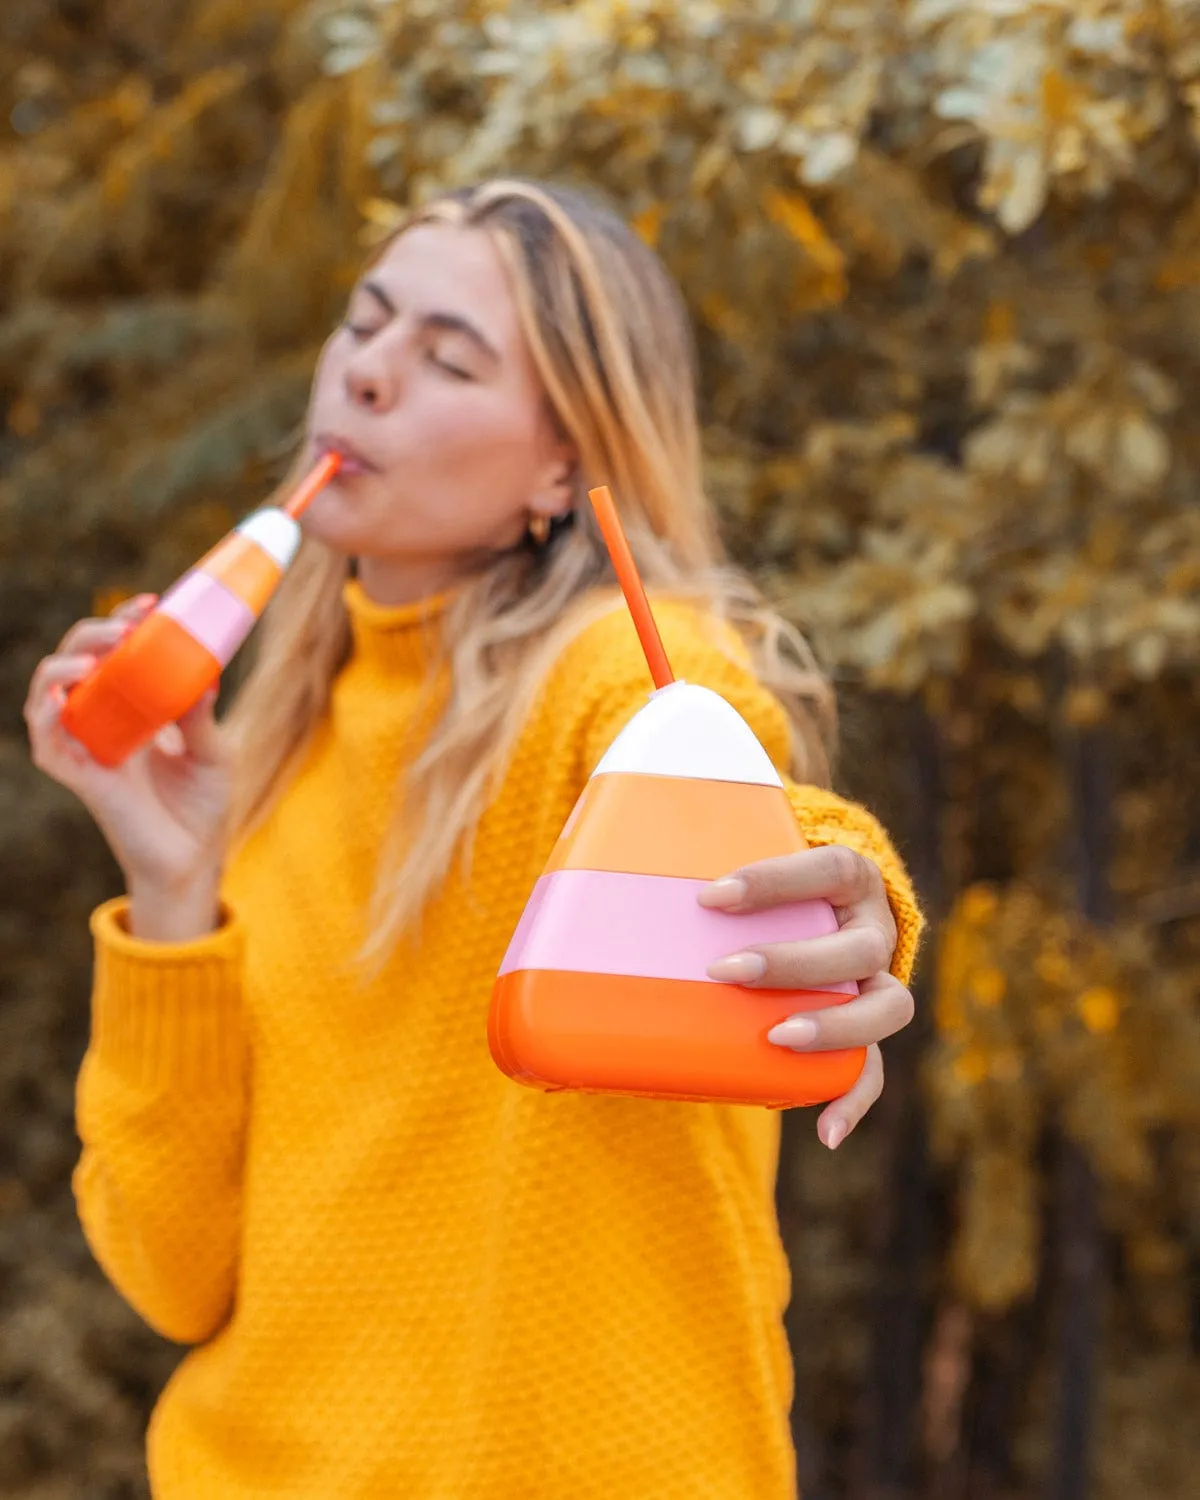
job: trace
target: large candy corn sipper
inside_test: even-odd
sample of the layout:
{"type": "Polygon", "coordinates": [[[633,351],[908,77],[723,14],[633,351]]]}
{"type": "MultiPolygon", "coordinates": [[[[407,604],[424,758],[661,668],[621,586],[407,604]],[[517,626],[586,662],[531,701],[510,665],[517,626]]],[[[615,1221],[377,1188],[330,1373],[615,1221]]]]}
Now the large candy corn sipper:
{"type": "Polygon", "coordinates": [[[179,720],[213,686],[257,622],[294,557],[300,543],[299,514],[341,467],[338,454],[325,456],[303,480],[283,507],[265,506],[242,521],[166,592],[151,612],[68,694],[61,717],[64,727],[102,764],[114,768],[143,746],[163,727],[179,720]]]}
{"type": "Polygon", "coordinates": [[[745,988],[708,979],[710,963],[745,947],[835,933],[837,917],[824,900],[796,902],[757,914],[738,915],[700,907],[696,897],[703,884],[760,859],[803,850],[806,846],[777,770],[747,723],[722,696],[698,685],[675,681],[607,488],[590,494],[655,682],[654,692],[605,753],[574,808],[523,913],[500,968],[489,1013],[489,1042],[494,1061],[509,1077],[534,1087],[780,1107],[807,1105],[839,1097],[854,1084],[866,1059],[864,1048],[799,1055],[767,1041],[767,1032],[788,1015],[845,1002],[859,992],[854,982],[801,992],[745,988]]]}

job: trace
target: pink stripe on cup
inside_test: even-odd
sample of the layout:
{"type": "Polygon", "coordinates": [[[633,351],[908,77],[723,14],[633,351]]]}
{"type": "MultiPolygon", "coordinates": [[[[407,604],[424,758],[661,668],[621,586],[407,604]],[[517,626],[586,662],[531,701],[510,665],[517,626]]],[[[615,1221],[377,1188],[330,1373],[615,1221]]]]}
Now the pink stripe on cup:
{"type": "MultiPolygon", "coordinates": [[[[542,877],[536,885],[502,963],[500,974],[526,969],[597,973],[714,983],[705,972],[709,963],[751,945],[797,941],[836,932],[836,917],[827,903],[820,901],[795,902],[763,912],[737,915],[701,907],[696,898],[705,881],[668,877],[583,870],[558,870],[542,877]]],[[[859,993],[854,981],[812,988],[850,995],[859,993]]]]}
{"type": "Polygon", "coordinates": [[[160,602],[160,610],[177,621],[225,667],[256,623],[256,616],[246,605],[218,581],[202,571],[194,571],[182,579],[160,602]]]}

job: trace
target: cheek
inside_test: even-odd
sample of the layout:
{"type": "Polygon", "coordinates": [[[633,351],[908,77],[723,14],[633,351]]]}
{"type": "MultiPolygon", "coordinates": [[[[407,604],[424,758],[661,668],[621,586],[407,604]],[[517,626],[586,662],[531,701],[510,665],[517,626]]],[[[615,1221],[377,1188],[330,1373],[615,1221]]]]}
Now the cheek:
{"type": "Polygon", "coordinates": [[[486,387],[467,383],[455,384],[438,382],[429,386],[420,400],[411,402],[410,412],[413,426],[418,435],[436,433],[448,447],[466,452],[495,441],[514,425],[506,403],[486,387]]]}
{"type": "Polygon", "coordinates": [[[504,394],[481,387],[463,387],[442,393],[425,405],[416,437],[428,466],[439,469],[461,485],[470,486],[482,481],[495,490],[514,483],[528,485],[536,462],[538,430],[527,409],[504,394]]]}

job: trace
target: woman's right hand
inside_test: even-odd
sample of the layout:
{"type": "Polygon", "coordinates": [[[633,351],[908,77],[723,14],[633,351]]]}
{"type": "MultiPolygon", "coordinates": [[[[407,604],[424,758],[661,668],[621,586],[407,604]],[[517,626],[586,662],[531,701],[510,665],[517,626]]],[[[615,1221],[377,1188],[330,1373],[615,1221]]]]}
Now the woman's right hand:
{"type": "Polygon", "coordinates": [[[212,929],[217,923],[219,885],[225,853],[232,776],[229,752],[214,717],[214,689],[175,726],[171,726],[116,768],[103,767],[63,727],[60,716],[68,688],[82,679],[154,607],[155,596],[141,596],[123,604],[108,619],[85,619],[68,631],[54,653],[41,661],[33,676],[24,709],[35,766],[78,796],[101,828],[124,874],[131,899],[130,924],[136,935],[158,940],[185,940],[212,929]]]}

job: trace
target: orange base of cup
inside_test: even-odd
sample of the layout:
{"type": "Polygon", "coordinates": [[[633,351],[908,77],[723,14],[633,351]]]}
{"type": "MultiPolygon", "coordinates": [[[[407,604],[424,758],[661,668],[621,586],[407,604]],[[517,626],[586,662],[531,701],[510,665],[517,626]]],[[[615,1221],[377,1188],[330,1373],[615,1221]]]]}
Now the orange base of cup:
{"type": "Polygon", "coordinates": [[[496,1065],[515,1081],[544,1090],[570,1090],[670,1100],[790,1108],[827,1102],[846,1093],[858,1078],[865,1061],[865,1048],[797,1054],[766,1040],[768,1031],[789,1015],[842,1003],[853,997],[823,992],[760,991],[725,984],[546,970],[517,970],[502,976],[494,988],[489,1018],[489,1043],[496,1065]]]}

